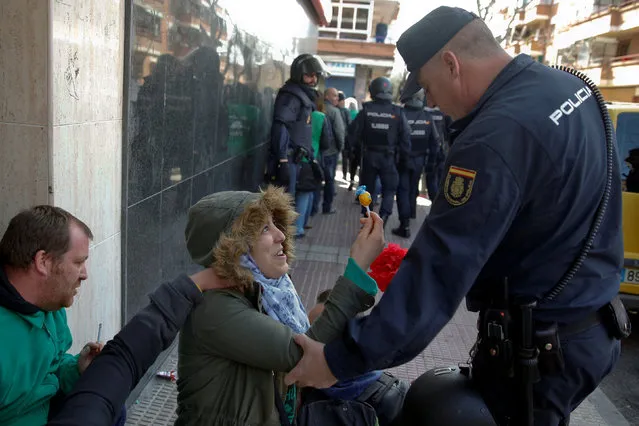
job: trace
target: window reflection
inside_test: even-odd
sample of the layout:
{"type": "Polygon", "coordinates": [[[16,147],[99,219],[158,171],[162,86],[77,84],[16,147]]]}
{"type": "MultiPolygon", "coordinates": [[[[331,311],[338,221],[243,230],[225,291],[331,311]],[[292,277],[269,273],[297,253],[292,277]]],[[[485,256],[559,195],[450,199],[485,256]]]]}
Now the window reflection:
{"type": "MultiPolygon", "coordinates": [[[[239,28],[217,0],[133,0],[129,49],[127,139],[125,158],[125,278],[127,290],[127,318],[131,317],[146,301],[145,294],[159,282],[189,269],[190,264],[184,244],[184,227],[188,208],[205,195],[222,190],[256,190],[263,179],[275,94],[288,77],[289,67],[282,59],[296,55],[302,39],[290,39],[287,46],[271,46],[248,29],[239,28]]],[[[232,0],[235,8],[240,2],[245,6],[238,9],[250,14],[255,0],[232,0]]],[[[295,1],[279,1],[287,7],[299,7],[295,1]]]]}

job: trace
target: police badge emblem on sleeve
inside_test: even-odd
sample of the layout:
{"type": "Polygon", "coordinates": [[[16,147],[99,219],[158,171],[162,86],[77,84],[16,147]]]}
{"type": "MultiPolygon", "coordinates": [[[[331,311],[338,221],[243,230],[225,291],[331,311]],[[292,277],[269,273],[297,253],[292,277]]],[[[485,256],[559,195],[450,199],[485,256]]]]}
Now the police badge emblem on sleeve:
{"type": "Polygon", "coordinates": [[[446,199],[452,206],[460,206],[467,202],[471,195],[476,174],[475,171],[454,166],[451,166],[446,177],[443,190],[446,199]]]}

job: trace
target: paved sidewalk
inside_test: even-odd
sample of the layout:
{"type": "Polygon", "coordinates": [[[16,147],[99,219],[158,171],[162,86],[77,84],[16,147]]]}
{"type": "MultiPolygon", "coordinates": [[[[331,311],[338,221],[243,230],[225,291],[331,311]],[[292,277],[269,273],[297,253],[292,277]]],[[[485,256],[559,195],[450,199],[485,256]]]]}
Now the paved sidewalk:
{"type": "MultiPolygon", "coordinates": [[[[335,201],[338,213],[333,215],[317,215],[312,221],[313,228],[308,231],[308,235],[296,245],[297,258],[290,273],[307,308],[312,307],[317,295],[321,290],[332,287],[336,279],[342,272],[348,256],[350,246],[358,230],[359,206],[353,203],[354,194],[345,190],[346,184],[341,181],[335,201]]],[[[468,353],[476,337],[476,315],[468,312],[462,305],[453,319],[440,333],[424,352],[411,362],[391,370],[397,376],[412,381],[427,370],[436,366],[454,365],[468,360],[468,353]]],[[[130,407],[127,425],[172,425],[175,419],[176,399],[176,387],[173,383],[153,377],[136,402],[130,407]]],[[[571,418],[571,425],[597,425],[624,426],[629,424],[599,389],[576,410],[571,418]]],[[[429,201],[421,199],[418,208],[418,217],[412,225],[412,234],[416,234],[428,211],[429,201]]],[[[397,238],[390,233],[390,229],[398,225],[396,211],[387,224],[387,240],[408,247],[410,241],[397,238]]],[[[175,369],[177,365],[177,355],[175,347],[162,366],[161,370],[175,369]]]]}

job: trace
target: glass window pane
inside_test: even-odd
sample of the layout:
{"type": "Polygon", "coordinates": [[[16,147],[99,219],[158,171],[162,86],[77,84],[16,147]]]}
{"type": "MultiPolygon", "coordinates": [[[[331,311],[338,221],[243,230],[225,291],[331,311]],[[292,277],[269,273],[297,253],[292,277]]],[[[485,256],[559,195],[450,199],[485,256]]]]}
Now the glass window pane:
{"type": "Polygon", "coordinates": [[[352,8],[343,8],[342,11],[342,18],[340,27],[343,29],[351,29],[351,31],[354,27],[354,9],[352,8]]]}
{"type": "Polygon", "coordinates": [[[333,28],[337,28],[337,24],[338,18],[339,8],[335,6],[333,7],[332,8],[332,19],[329,25],[329,27],[333,28]]]}
{"type": "Polygon", "coordinates": [[[368,29],[368,15],[369,11],[370,10],[361,8],[357,10],[356,30],[363,30],[367,31],[368,29]]]}

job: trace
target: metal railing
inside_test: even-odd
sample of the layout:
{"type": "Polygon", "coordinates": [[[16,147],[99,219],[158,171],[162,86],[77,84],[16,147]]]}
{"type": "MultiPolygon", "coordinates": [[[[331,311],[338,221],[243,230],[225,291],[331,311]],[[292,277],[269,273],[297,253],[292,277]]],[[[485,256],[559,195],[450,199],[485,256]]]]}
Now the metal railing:
{"type": "Polygon", "coordinates": [[[602,5],[593,5],[593,14],[603,12],[611,8],[622,8],[631,5],[635,4],[639,4],[639,0],[623,0],[621,1],[614,3],[616,4],[602,5]]]}
{"type": "Polygon", "coordinates": [[[628,54],[630,55],[626,55],[614,57],[610,58],[610,63],[615,65],[619,65],[620,63],[629,62],[639,62],[639,54],[628,54]]]}

